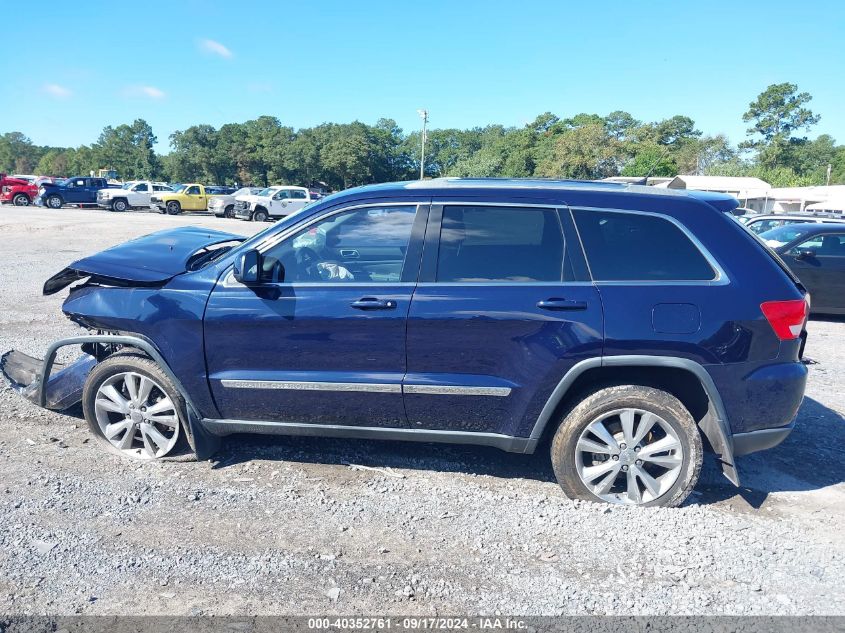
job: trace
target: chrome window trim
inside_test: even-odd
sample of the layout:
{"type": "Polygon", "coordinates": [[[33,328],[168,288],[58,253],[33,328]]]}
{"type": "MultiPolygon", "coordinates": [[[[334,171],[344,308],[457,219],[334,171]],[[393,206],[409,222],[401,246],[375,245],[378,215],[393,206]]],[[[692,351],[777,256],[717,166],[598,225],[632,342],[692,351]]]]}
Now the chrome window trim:
{"type": "Polygon", "coordinates": [[[729,277],[713,255],[701,242],[697,237],[693,234],[678,220],[668,215],[657,212],[614,208],[609,207],[572,206],[569,211],[583,210],[590,212],[598,212],[621,213],[636,215],[654,216],[668,221],[678,228],[691,242],[704,258],[715,273],[715,278],[708,280],[594,280],[588,257],[580,233],[577,222],[573,215],[573,223],[582,248],[590,275],[595,285],[615,286],[622,285],[650,285],[661,286],[665,285],[704,286],[728,285],[730,281],[729,277]]]}

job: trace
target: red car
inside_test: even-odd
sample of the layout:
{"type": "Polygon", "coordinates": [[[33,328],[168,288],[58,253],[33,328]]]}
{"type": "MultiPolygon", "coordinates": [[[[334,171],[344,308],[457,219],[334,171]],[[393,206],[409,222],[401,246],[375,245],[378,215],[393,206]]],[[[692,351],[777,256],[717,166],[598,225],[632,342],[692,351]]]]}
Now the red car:
{"type": "Polygon", "coordinates": [[[35,182],[16,178],[11,178],[4,174],[0,174],[0,202],[5,203],[11,203],[17,206],[29,206],[37,196],[38,186],[35,182]]]}

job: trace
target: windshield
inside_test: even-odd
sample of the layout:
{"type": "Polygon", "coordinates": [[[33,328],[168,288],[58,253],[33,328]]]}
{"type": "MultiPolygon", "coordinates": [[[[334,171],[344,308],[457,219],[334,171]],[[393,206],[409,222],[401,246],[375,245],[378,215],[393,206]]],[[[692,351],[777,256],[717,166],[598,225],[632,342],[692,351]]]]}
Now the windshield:
{"type": "Polygon", "coordinates": [[[244,188],[239,189],[232,194],[232,195],[236,196],[243,195],[251,194],[252,190],[248,187],[242,187],[244,188]]]}
{"type": "Polygon", "coordinates": [[[765,241],[767,245],[774,247],[779,247],[804,235],[814,228],[814,224],[793,224],[779,227],[769,230],[759,234],[760,238],[765,241]]]}
{"type": "Polygon", "coordinates": [[[260,191],[257,195],[263,197],[270,197],[275,190],[274,188],[270,187],[269,187],[260,191]]]}
{"type": "Polygon", "coordinates": [[[135,183],[131,181],[124,183],[121,187],[121,189],[126,190],[130,189],[135,183]]]}
{"type": "Polygon", "coordinates": [[[187,186],[188,185],[178,185],[174,187],[172,187],[172,191],[175,193],[179,193],[185,190],[187,186]]]}

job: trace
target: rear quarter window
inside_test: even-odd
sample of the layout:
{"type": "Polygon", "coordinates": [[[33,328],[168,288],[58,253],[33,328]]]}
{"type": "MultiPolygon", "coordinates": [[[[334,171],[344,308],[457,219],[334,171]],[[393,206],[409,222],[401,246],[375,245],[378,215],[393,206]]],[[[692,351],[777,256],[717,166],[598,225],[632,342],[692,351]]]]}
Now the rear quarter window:
{"type": "Polygon", "coordinates": [[[716,272],[699,249],[679,227],[667,219],[653,215],[623,212],[584,210],[574,209],[573,214],[593,279],[599,281],[710,281],[716,278],[716,272]]]}

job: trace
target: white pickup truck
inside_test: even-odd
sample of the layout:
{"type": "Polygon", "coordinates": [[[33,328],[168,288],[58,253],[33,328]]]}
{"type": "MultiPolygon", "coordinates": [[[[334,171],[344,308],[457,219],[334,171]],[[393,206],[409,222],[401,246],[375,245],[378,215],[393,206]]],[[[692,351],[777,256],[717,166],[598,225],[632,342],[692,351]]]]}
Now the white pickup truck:
{"type": "Polygon", "coordinates": [[[265,188],[257,194],[253,195],[238,196],[234,208],[234,217],[245,220],[262,221],[282,218],[297,212],[315,200],[307,188],[295,186],[284,186],[280,185],[265,188]]]}
{"type": "Polygon", "coordinates": [[[149,209],[151,202],[151,197],[154,192],[169,192],[173,189],[164,182],[140,181],[130,181],[123,184],[121,188],[100,189],[97,193],[97,203],[98,207],[121,212],[129,209],[140,208],[149,209]]]}

